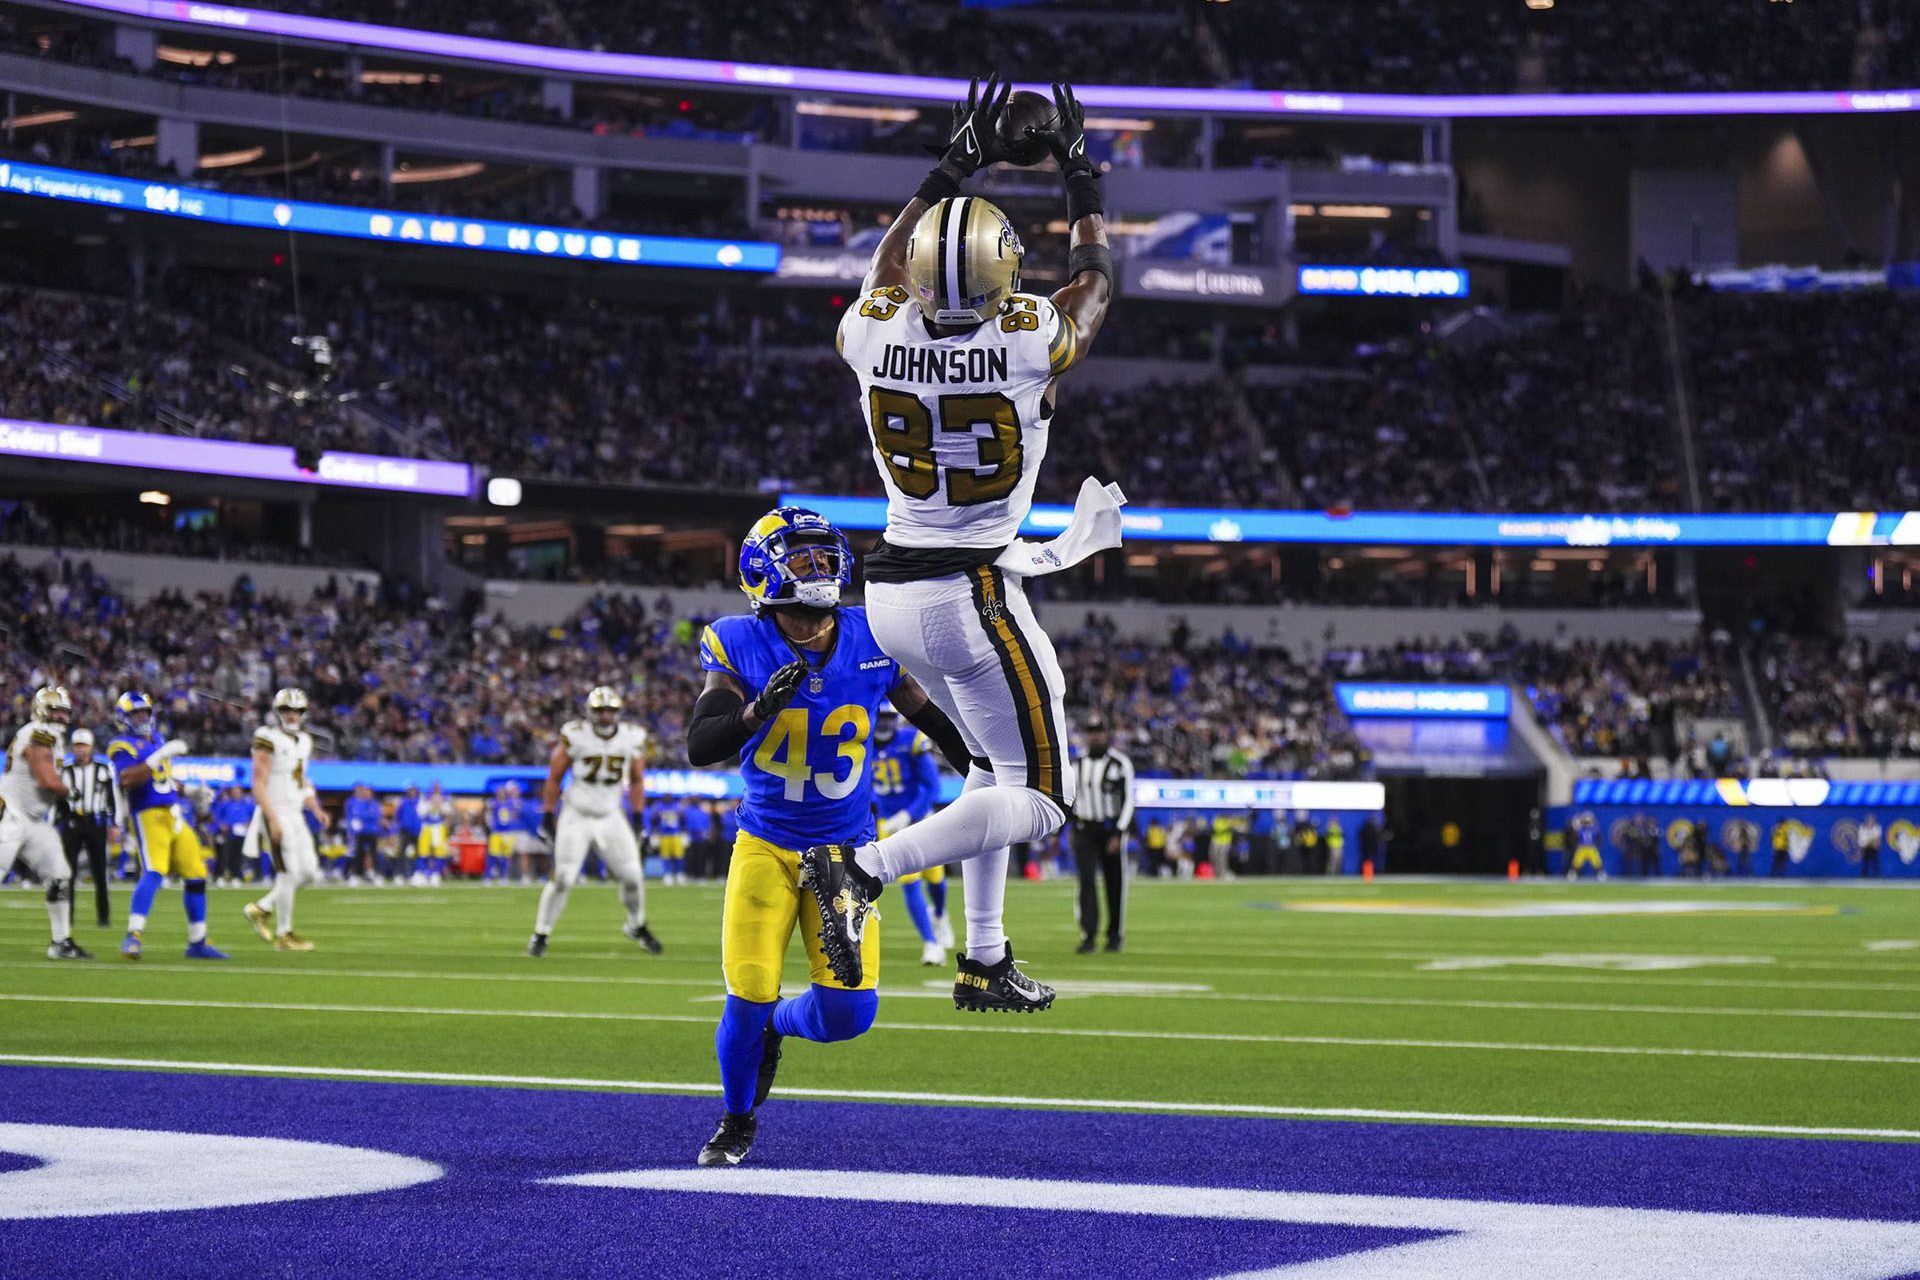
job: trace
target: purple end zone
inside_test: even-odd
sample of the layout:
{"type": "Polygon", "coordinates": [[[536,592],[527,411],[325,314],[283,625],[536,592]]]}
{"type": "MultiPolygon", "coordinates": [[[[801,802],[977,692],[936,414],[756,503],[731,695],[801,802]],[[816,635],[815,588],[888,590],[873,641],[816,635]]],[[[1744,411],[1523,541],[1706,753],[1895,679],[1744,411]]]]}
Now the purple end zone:
{"type": "MultiPolygon", "coordinates": [[[[420,1157],[444,1166],[446,1177],[400,1191],[245,1208],[0,1223],[0,1274],[36,1276],[338,1274],[361,1276],[472,1274],[858,1276],[945,1273],[992,1277],[1075,1271],[1114,1277],[1214,1274],[1303,1261],[1423,1238],[1407,1230],[663,1193],[540,1185],[540,1179],[648,1167],[686,1168],[719,1114],[717,1099],[54,1069],[0,1068],[0,1122],[125,1127],[327,1141],[420,1157]]],[[[897,1106],[776,1100],[764,1107],[754,1165],[1060,1179],[1902,1220],[1920,1216],[1920,1145],[897,1106]]],[[[32,1163],[0,1154],[0,1174],[32,1163]]]]}

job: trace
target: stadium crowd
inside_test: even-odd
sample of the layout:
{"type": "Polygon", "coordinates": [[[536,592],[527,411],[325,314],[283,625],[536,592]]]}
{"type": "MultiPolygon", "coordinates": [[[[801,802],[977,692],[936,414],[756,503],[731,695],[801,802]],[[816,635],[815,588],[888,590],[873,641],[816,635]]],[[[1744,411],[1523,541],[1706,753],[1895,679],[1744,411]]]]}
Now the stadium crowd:
{"type": "Polygon", "coordinates": [[[1575,755],[1686,761],[1692,745],[1683,734],[1685,720],[1742,718],[1745,709],[1736,684],[1738,659],[1726,642],[1713,639],[1684,644],[1656,641],[1640,645],[1583,642],[1531,643],[1513,647],[1510,658],[1542,723],[1575,755]]]}
{"type": "Polygon", "coordinates": [[[1910,759],[1920,755],[1920,629],[1900,644],[1871,644],[1861,637],[1816,640],[1775,633],[1761,642],[1755,661],[1756,676],[1779,744],[1786,754],[1910,759]]]}
{"type": "Polygon", "coordinates": [[[1607,0],[1554,7],[1378,0],[1332,7],[1295,0],[1251,6],[1058,3],[1004,15],[932,0],[897,0],[867,9],[811,0],[770,10],[743,0],[682,0],[639,7],[598,0],[487,0],[479,5],[430,0],[265,0],[265,7],[535,43],[729,60],[963,76],[976,72],[981,49],[992,49],[995,66],[1019,78],[1044,82],[1062,75],[1092,83],[1228,84],[1297,89],[1411,91],[1828,89],[1910,83],[1916,45],[1909,14],[1892,0],[1824,6],[1775,4],[1704,7],[1682,0],[1607,0]]]}

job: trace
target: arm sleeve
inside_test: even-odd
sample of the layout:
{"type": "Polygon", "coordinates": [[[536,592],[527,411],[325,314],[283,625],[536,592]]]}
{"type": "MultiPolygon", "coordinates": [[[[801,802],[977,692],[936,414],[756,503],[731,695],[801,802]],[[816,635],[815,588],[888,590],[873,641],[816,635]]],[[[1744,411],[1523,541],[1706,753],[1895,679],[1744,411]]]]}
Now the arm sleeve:
{"type": "Polygon", "coordinates": [[[688,728],[687,749],[689,762],[697,768],[717,764],[735,758],[753,735],[744,720],[745,702],[735,690],[722,688],[705,691],[697,701],[688,728]]]}
{"type": "Polygon", "coordinates": [[[1129,757],[1116,752],[1120,764],[1124,786],[1124,795],[1116,821],[1119,829],[1123,832],[1130,830],[1134,815],[1135,802],[1134,767],[1129,757]]]}
{"type": "Polygon", "coordinates": [[[930,740],[923,737],[909,753],[908,763],[914,775],[914,785],[910,801],[906,807],[913,822],[920,822],[931,812],[939,790],[939,770],[930,748],[930,740]]]}
{"type": "Polygon", "coordinates": [[[937,747],[952,769],[962,778],[966,777],[971,764],[971,755],[957,727],[941,708],[929,699],[917,712],[905,718],[937,747]]]}

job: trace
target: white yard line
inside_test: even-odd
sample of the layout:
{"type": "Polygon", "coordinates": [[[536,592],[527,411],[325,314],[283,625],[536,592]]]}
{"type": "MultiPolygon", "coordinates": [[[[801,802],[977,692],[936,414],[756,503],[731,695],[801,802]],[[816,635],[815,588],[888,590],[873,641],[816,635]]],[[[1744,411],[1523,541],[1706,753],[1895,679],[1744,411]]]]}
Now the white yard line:
{"type": "MultiPolygon", "coordinates": [[[[1045,1096],[816,1088],[781,1084],[782,1095],[839,1100],[932,1103],[1020,1107],[1391,1121],[1706,1132],[1763,1136],[1920,1140],[1920,1130],[1784,1125],[1732,1122],[1427,1111],[1371,1108],[1077,1098],[1045,1096]]],[[[722,1092],[718,1083],[472,1073],[95,1056],[0,1053],[0,1062],[31,1065],[142,1069],[371,1080],[688,1093],[712,1095],[722,1092]]]]}
{"type": "MultiPolygon", "coordinates": [[[[1920,1056],[1653,1046],[1632,1046],[1466,1040],[1051,1027],[957,1022],[928,1024],[883,1021],[878,1025],[887,1030],[959,1034],[994,1034],[1147,1041],[1235,1043],[1309,1047],[1360,1047],[1443,1051],[1552,1053],[1641,1057],[1721,1058],[1738,1060],[1920,1066],[1920,1056]]],[[[696,1024],[709,1026],[714,1019],[698,1015],[555,1010],[501,1009],[262,1001],[241,1001],[5,993],[0,1002],[348,1014],[696,1024]]]]}

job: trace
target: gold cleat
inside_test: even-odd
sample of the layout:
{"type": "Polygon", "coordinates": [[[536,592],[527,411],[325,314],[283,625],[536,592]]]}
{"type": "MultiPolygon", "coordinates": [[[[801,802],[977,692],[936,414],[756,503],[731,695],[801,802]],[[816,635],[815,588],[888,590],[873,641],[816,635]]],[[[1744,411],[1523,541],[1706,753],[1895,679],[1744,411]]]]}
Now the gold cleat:
{"type": "Polygon", "coordinates": [[[294,931],[290,930],[277,938],[274,943],[275,949],[281,951],[291,951],[306,952],[314,950],[314,944],[310,941],[303,938],[294,931]]]}
{"type": "Polygon", "coordinates": [[[272,927],[271,913],[257,904],[250,902],[243,908],[246,918],[256,934],[264,941],[272,944],[276,942],[272,927]]]}

